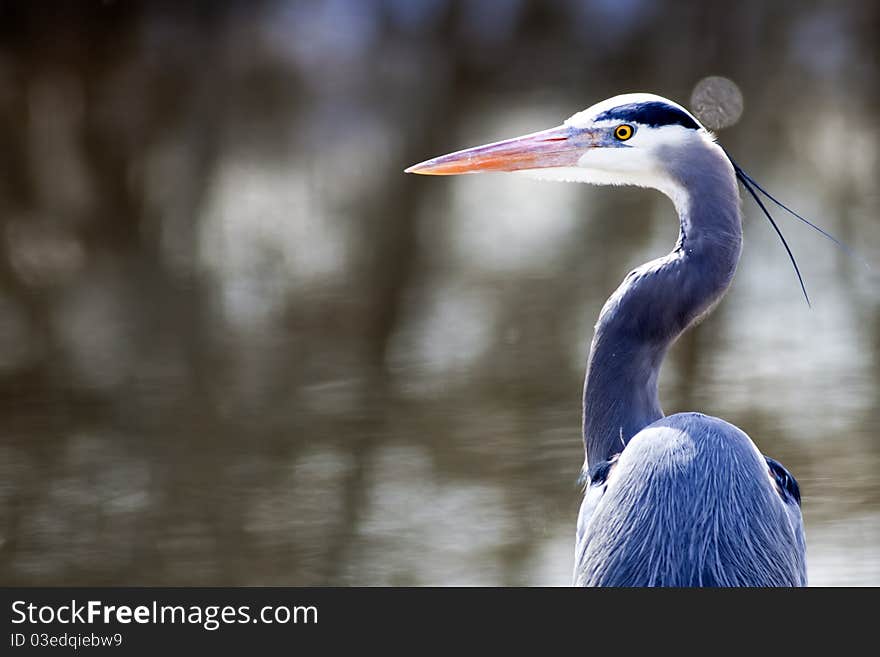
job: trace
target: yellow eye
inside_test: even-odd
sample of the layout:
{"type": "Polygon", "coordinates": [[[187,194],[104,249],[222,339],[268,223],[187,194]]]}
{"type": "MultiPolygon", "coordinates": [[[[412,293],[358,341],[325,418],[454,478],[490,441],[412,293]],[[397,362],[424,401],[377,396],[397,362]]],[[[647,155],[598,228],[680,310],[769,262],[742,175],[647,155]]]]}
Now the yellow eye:
{"type": "Polygon", "coordinates": [[[631,138],[634,133],[634,130],[632,126],[625,124],[623,124],[616,127],[614,131],[614,135],[617,139],[621,141],[625,141],[631,138]]]}

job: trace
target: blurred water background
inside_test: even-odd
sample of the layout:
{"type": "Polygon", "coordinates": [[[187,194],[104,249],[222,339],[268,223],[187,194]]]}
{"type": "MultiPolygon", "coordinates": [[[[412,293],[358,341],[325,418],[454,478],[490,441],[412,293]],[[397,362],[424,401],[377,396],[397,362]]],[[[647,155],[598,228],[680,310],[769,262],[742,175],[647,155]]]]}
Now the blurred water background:
{"type": "Polygon", "coordinates": [[[581,465],[580,400],[586,350],[600,305],[631,267],[669,251],[678,233],[671,203],[652,191],[535,182],[507,175],[428,179],[401,174],[405,166],[443,152],[557,125],[574,112],[619,92],[650,91],[684,102],[704,75],[725,75],[739,83],[746,105],[741,121],[719,137],[744,167],[775,194],[856,247],[873,268],[866,269],[793,219],[776,214],[802,266],[814,308],[807,308],[781,245],[753,204],[746,203],[745,252],[733,288],[716,312],[672,349],[660,387],[665,411],[698,410],[723,417],[746,430],[764,452],[784,462],[801,482],[812,585],[880,585],[880,198],[878,194],[880,2],[655,2],[647,0],[329,0],[221,2],[0,2],[0,584],[37,585],[569,584],[581,465]]]}

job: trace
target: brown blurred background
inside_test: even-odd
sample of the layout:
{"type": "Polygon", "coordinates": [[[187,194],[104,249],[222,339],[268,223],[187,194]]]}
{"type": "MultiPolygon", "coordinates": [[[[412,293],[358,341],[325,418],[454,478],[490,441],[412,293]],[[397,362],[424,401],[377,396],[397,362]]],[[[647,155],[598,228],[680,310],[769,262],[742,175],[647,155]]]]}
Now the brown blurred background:
{"type": "Polygon", "coordinates": [[[747,170],[777,195],[851,244],[873,265],[869,271],[790,218],[776,214],[804,270],[814,307],[808,310],[782,247],[754,206],[746,202],[746,245],[737,281],[715,314],[675,346],[664,369],[661,393],[665,411],[702,410],[741,425],[764,452],[783,461],[802,484],[812,584],[880,584],[880,221],[878,189],[880,4],[873,2],[654,2],[647,0],[329,0],[221,2],[0,2],[0,584],[228,585],[261,584],[567,584],[570,580],[581,461],[580,398],[586,350],[600,305],[632,266],[668,251],[678,234],[672,205],[653,191],[533,182],[509,175],[427,180],[402,174],[403,167],[443,152],[551,126],[606,96],[646,90],[686,103],[698,79],[721,74],[738,82],[746,102],[742,120],[719,137],[747,170]]]}

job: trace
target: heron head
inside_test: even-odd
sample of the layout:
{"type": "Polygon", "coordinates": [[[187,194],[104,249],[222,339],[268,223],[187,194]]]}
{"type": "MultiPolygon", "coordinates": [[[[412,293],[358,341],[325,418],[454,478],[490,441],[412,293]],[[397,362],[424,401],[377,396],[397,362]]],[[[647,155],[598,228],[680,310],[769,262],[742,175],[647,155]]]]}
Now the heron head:
{"type": "Polygon", "coordinates": [[[518,172],[538,179],[620,185],[634,185],[656,188],[669,194],[668,162],[674,149],[692,146],[716,147],[713,135],[706,130],[692,114],[678,104],[656,95],[640,93],[615,96],[573,115],[558,127],[437,157],[409,167],[405,172],[432,175],[450,175],[491,171],[518,172]]]}
{"type": "Polygon", "coordinates": [[[674,102],[654,94],[636,93],[615,96],[573,115],[560,126],[519,137],[459,151],[425,161],[407,168],[405,172],[432,175],[451,175],[492,171],[520,173],[538,179],[613,185],[634,185],[658,189],[671,198],[680,211],[686,195],[682,193],[687,179],[707,175],[709,169],[730,174],[730,181],[739,180],[767,218],[782,242],[795,269],[807,303],[809,299],[797,263],[782,233],[762,200],[762,196],[821,234],[852,256],[851,248],[774,197],[731,159],[709,131],[688,111],[674,102]]]}

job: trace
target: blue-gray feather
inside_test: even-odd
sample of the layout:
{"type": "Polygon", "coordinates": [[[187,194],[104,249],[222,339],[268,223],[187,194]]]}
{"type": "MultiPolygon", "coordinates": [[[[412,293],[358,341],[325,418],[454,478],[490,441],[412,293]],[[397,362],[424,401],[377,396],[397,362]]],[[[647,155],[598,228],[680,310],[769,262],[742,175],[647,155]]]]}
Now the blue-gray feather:
{"type": "Polygon", "coordinates": [[[669,146],[663,156],[667,174],[686,192],[687,200],[679,205],[680,235],[674,251],[631,272],[603,307],[591,346],[584,392],[584,432],[588,481],[578,521],[574,582],[580,585],[643,586],[798,586],[806,584],[805,545],[796,481],[763,457],[745,432],[721,420],[693,413],[664,417],[658,398],[659,371],[669,346],[721,299],[733,279],[743,243],[738,190],[733,167],[724,152],[702,140],[692,140],[681,146],[669,146]]]}
{"type": "Polygon", "coordinates": [[[674,250],[665,257],[646,263],[631,272],[602,308],[590,352],[584,395],[584,435],[588,462],[592,464],[609,459],[638,431],[662,416],[657,391],[660,366],[669,346],[687,327],[712,308],[730,284],[740,255],[742,236],[738,194],[732,168],[723,153],[696,145],[669,149],[665,156],[670,172],[688,189],[690,200],[687,208],[681,208],[679,239],[674,250]]]}
{"type": "Polygon", "coordinates": [[[667,416],[639,432],[629,443],[602,486],[600,501],[583,507],[577,541],[576,584],[591,586],[797,586],[806,584],[802,524],[797,502],[787,503],[774,489],[767,463],[746,434],[725,421],[695,413],[667,416]]]}

